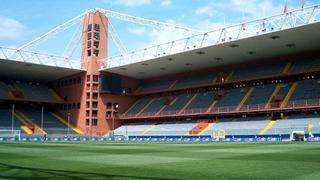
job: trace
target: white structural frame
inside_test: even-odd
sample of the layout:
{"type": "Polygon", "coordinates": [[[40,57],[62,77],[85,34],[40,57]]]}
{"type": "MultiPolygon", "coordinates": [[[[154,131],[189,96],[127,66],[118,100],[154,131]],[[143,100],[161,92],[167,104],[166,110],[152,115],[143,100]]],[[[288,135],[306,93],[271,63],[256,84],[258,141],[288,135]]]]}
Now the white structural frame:
{"type": "MultiPolygon", "coordinates": [[[[79,33],[75,32],[75,33],[68,44],[62,56],[51,55],[32,52],[36,47],[47,40],[52,38],[58,34],[72,27],[77,24],[82,22],[84,16],[89,13],[93,13],[98,11],[104,14],[109,18],[113,18],[130,22],[154,28],[162,30],[167,30],[169,29],[179,31],[190,34],[198,34],[202,32],[189,28],[168,23],[151,20],[126,14],[103,9],[99,8],[95,8],[87,11],[54,28],[46,33],[40,36],[16,49],[0,47],[0,58],[8,60],[13,60],[26,62],[39,64],[65,67],[69,68],[80,69],[81,64],[81,60],[75,61],[71,60],[71,56],[75,49],[76,44],[78,40],[75,36],[79,33]]],[[[124,46],[116,32],[111,23],[109,23],[111,37],[118,49],[121,54],[127,53],[128,51],[124,46]]]]}
{"type": "Polygon", "coordinates": [[[130,22],[159,29],[166,30],[170,29],[177,30],[189,33],[190,34],[197,34],[201,33],[201,31],[193,29],[187,27],[179,26],[173,24],[162,22],[147,19],[122,13],[117,12],[109,10],[107,10],[99,8],[96,8],[89,10],[56,27],[48,32],[40,36],[29,42],[18,48],[18,50],[27,49],[34,47],[47,40],[53,37],[57,34],[65,30],[82,21],[84,16],[89,13],[100,12],[104,14],[109,18],[113,18],[130,22]]]}
{"type": "Polygon", "coordinates": [[[75,60],[73,59],[60,56],[53,55],[47,54],[28,51],[10,48],[2,47],[0,47],[0,59],[3,60],[19,61],[20,62],[36,64],[51,66],[67,68],[74,69],[81,69],[81,61],[79,60],[75,60]]]}
{"type": "Polygon", "coordinates": [[[320,5],[316,5],[298,9],[285,13],[272,16],[238,24],[208,32],[195,35],[185,38],[161,44],[138,50],[132,51],[128,53],[106,58],[100,60],[108,66],[101,67],[101,69],[107,69],[140,62],[148,60],[167,56],[185,52],[194,50],[219,44],[227,43],[233,41],[256,36],[279,31],[297,27],[319,22],[320,20],[320,5]]]}

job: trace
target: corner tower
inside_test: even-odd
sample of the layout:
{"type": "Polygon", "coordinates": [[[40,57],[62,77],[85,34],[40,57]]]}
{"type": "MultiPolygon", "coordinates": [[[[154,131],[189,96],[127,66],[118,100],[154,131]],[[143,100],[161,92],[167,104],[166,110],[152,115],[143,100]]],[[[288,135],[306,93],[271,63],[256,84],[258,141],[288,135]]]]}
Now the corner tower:
{"type": "Polygon", "coordinates": [[[108,19],[102,12],[96,11],[87,14],[83,19],[82,38],[82,69],[86,70],[86,74],[83,80],[83,85],[84,83],[81,99],[81,105],[78,118],[77,126],[85,131],[85,134],[92,135],[100,135],[108,130],[107,125],[105,121],[106,112],[106,108],[99,94],[99,71],[101,64],[99,60],[103,59],[107,57],[108,33],[108,19]]]}

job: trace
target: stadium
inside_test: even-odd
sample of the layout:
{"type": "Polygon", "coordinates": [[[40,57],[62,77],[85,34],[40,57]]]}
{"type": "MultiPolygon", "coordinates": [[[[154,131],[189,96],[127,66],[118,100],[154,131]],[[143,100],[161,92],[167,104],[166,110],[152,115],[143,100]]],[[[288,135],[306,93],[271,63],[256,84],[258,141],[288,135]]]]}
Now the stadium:
{"type": "MultiPolygon", "coordinates": [[[[144,179],[315,179],[319,178],[320,104],[320,5],[305,6],[302,0],[302,7],[289,10],[286,3],[282,13],[234,24],[209,31],[204,31],[171,23],[158,21],[100,8],[90,9],[26,43],[17,48],[7,47],[0,47],[0,179],[7,179],[144,179]],[[114,27],[112,19],[129,22],[171,33],[177,33],[182,36],[167,42],[128,51],[124,46],[129,40],[122,42],[114,27]],[[57,36],[67,38],[59,34],[70,30],[74,32],[63,55],[53,54],[42,44],[57,36]],[[111,55],[112,48],[119,51],[120,55],[111,55]],[[37,49],[41,45],[45,50],[37,49]]],[[[55,48],[62,46],[59,41],[55,48]]]]}

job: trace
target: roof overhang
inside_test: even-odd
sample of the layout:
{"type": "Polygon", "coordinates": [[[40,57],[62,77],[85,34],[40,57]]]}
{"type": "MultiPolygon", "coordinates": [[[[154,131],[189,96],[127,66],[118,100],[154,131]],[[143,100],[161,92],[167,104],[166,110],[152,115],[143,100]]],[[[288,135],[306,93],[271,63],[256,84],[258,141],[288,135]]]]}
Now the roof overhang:
{"type": "Polygon", "coordinates": [[[24,62],[9,60],[0,59],[0,77],[3,78],[22,80],[28,81],[29,80],[43,82],[48,82],[79,73],[83,72],[82,70],[76,69],[72,69],[68,68],[51,66],[32,63],[24,62]]]}

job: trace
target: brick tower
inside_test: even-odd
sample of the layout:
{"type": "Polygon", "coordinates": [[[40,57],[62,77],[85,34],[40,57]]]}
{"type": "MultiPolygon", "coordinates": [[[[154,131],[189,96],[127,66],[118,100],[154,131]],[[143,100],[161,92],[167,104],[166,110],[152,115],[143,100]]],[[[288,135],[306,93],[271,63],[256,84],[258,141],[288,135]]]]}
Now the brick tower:
{"type": "Polygon", "coordinates": [[[108,25],[108,20],[106,16],[97,10],[96,12],[89,13],[85,16],[83,20],[82,37],[82,69],[86,70],[86,74],[83,80],[83,85],[84,83],[81,99],[81,105],[78,118],[77,125],[79,128],[85,131],[85,134],[92,135],[100,135],[107,130],[107,125],[105,120],[106,112],[106,108],[103,101],[99,94],[99,70],[101,65],[99,60],[103,59],[107,57],[108,25]]]}

